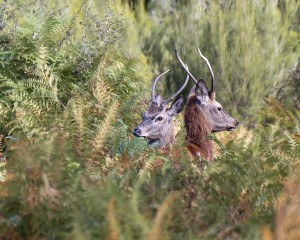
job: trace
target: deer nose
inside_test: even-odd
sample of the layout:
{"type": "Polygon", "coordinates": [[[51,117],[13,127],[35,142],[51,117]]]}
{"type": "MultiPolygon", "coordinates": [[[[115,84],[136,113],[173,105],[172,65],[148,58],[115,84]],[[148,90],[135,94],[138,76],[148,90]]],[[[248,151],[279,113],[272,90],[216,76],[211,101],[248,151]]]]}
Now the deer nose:
{"type": "Polygon", "coordinates": [[[238,120],[236,120],[236,126],[240,125],[239,124],[238,120]]]}
{"type": "Polygon", "coordinates": [[[140,136],[142,131],[138,128],[135,128],[133,131],[133,135],[137,137],[139,137],[140,136]]]}

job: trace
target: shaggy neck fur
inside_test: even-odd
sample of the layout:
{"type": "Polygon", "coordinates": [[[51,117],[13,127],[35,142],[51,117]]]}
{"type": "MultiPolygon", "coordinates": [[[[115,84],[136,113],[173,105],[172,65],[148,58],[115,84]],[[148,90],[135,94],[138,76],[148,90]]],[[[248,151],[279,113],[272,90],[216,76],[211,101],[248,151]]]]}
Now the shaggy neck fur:
{"type": "Polygon", "coordinates": [[[185,112],[184,118],[186,131],[186,138],[188,142],[188,148],[191,153],[195,156],[200,156],[206,159],[210,162],[212,162],[213,156],[212,145],[212,141],[208,140],[207,137],[211,132],[211,128],[210,123],[206,118],[204,112],[197,106],[198,100],[195,95],[191,95],[193,96],[189,96],[188,103],[185,112]]]}

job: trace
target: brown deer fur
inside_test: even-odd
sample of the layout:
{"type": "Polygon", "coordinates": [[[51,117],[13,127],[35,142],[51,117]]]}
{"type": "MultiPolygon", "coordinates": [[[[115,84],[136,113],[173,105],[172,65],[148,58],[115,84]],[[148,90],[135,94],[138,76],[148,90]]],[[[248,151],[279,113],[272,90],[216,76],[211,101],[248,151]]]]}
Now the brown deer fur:
{"type": "Polygon", "coordinates": [[[186,131],[186,137],[188,144],[187,148],[191,152],[193,156],[197,156],[200,151],[201,158],[202,157],[209,161],[207,162],[212,162],[213,156],[213,149],[212,151],[213,146],[212,141],[207,139],[207,137],[211,132],[211,128],[209,120],[206,117],[202,109],[196,106],[198,100],[195,95],[189,96],[187,107],[186,107],[184,119],[186,131]]]}
{"type": "Polygon", "coordinates": [[[205,61],[211,76],[211,88],[209,92],[205,83],[202,79],[198,80],[191,74],[186,64],[181,59],[176,49],[175,50],[176,57],[179,62],[185,71],[193,80],[196,85],[191,89],[188,98],[188,102],[185,113],[185,125],[187,136],[186,136],[189,151],[195,156],[202,157],[209,161],[207,162],[212,162],[213,158],[212,149],[213,145],[212,141],[208,140],[208,135],[213,132],[230,131],[235,129],[240,123],[223,110],[222,105],[218,102],[216,100],[214,89],[214,75],[210,64],[207,58],[203,55],[198,47],[196,47],[201,58],[205,61]]]}

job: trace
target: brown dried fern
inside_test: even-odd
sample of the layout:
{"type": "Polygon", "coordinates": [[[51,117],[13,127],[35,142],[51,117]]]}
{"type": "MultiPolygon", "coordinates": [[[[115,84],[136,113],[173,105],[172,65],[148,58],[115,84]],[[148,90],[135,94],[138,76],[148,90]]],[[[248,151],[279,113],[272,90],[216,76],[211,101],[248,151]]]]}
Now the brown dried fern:
{"type": "Polygon", "coordinates": [[[107,214],[106,218],[109,226],[109,235],[107,239],[112,240],[116,240],[120,239],[120,231],[118,227],[118,222],[116,218],[114,209],[115,207],[115,198],[111,198],[108,204],[107,209],[107,214]]]}
{"type": "Polygon", "coordinates": [[[91,144],[93,153],[99,153],[102,148],[106,137],[111,130],[111,128],[110,128],[115,121],[116,120],[116,116],[118,109],[119,105],[117,101],[114,101],[109,107],[107,111],[106,112],[105,116],[98,128],[98,130],[91,144]]]}
{"type": "Polygon", "coordinates": [[[299,172],[295,177],[288,178],[284,183],[284,190],[278,199],[276,208],[275,227],[274,235],[274,239],[281,240],[289,239],[290,240],[296,240],[300,239],[300,200],[299,202],[300,196],[299,189],[300,181],[299,172]]]}
{"type": "Polygon", "coordinates": [[[98,66],[97,70],[93,77],[93,82],[91,85],[91,91],[93,92],[93,96],[97,99],[98,105],[97,103],[98,110],[102,110],[106,103],[108,103],[111,99],[111,94],[112,89],[110,85],[104,81],[103,73],[105,68],[107,64],[106,57],[106,55],[105,54],[101,62],[98,66]]]}
{"type": "Polygon", "coordinates": [[[168,195],[161,205],[158,210],[151,229],[150,230],[148,236],[148,240],[153,240],[166,239],[167,237],[166,235],[162,233],[163,231],[163,226],[167,225],[163,223],[164,217],[173,201],[176,199],[177,195],[176,193],[170,193],[172,194],[168,195]]]}
{"type": "Polygon", "coordinates": [[[93,89],[93,96],[97,99],[97,103],[96,106],[99,112],[100,111],[104,108],[104,107],[106,103],[107,103],[111,100],[111,96],[110,91],[111,93],[111,87],[100,78],[96,79],[99,80],[94,84],[93,89]]]}
{"type": "Polygon", "coordinates": [[[83,103],[79,100],[75,102],[73,102],[72,107],[72,114],[74,118],[76,125],[76,131],[75,144],[75,148],[78,154],[79,153],[80,153],[82,149],[82,145],[84,132],[85,125],[84,122],[83,107],[83,103]]]}

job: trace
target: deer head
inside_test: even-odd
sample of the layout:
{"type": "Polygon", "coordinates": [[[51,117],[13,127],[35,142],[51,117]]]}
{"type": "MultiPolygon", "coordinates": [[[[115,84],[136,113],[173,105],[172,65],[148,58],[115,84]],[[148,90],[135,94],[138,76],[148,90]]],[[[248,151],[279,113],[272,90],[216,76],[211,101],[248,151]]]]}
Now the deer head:
{"type": "Polygon", "coordinates": [[[142,122],[133,130],[133,134],[137,137],[143,137],[147,139],[149,144],[157,143],[157,147],[164,147],[169,144],[173,143],[175,139],[173,128],[173,117],[182,111],[183,105],[183,98],[182,96],[175,98],[180,94],[187,84],[189,80],[188,74],[184,83],[178,91],[166,100],[165,100],[159,95],[155,95],[155,91],[156,85],[159,79],[165,74],[170,71],[170,69],[156,77],[154,81],[152,86],[151,97],[148,108],[142,115],[142,122]],[[171,101],[172,103],[169,108],[168,105],[171,101]]]}
{"type": "Polygon", "coordinates": [[[197,48],[200,56],[206,63],[209,69],[211,77],[211,90],[209,91],[204,81],[202,80],[197,81],[195,77],[190,72],[186,65],[182,61],[176,49],[175,48],[176,57],[184,69],[196,84],[190,91],[184,117],[186,132],[186,136],[188,143],[188,150],[195,156],[202,156],[210,162],[212,162],[213,158],[212,141],[208,140],[207,137],[211,132],[229,131],[234,129],[238,126],[239,122],[224,111],[222,105],[216,101],[216,95],[214,89],[214,75],[210,63],[202,54],[199,48],[197,48]]]}
{"type": "Polygon", "coordinates": [[[192,101],[194,98],[194,105],[201,110],[204,116],[207,123],[207,128],[208,126],[210,132],[230,131],[234,129],[238,126],[239,122],[228,114],[224,110],[222,106],[216,99],[216,95],[214,89],[214,75],[210,64],[206,57],[202,54],[199,48],[197,48],[200,56],[206,63],[209,69],[211,77],[211,90],[209,91],[204,81],[201,78],[199,81],[192,75],[187,67],[183,62],[178,53],[175,49],[176,56],[178,60],[188,75],[192,78],[196,85],[191,89],[188,97],[188,101],[192,101]]]}

